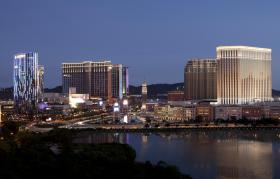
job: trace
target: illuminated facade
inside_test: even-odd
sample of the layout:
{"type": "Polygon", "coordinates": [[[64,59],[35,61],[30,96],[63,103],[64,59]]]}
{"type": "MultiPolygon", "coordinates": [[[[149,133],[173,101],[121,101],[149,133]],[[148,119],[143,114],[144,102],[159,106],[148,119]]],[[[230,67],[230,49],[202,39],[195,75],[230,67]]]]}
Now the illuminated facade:
{"type": "Polygon", "coordinates": [[[45,74],[44,66],[40,65],[38,67],[38,89],[39,87],[38,92],[39,99],[43,99],[42,98],[44,91],[44,72],[45,74]]]}
{"type": "Polygon", "coordinates": [[[222,46],[216,48],[217,58],[217,98],[219,104],[248,104],[256,102],[270,101],[272,98],[272,90],[271,67],[271,49],[264,48],[260,48],[244,46],[222,46]]]}
{"type": "Polygon", "coordinates": [[[168,91],[168,97],[167,95],[168,101],[184,101],[184,92],[182,91],[177,90],[175,91],[168,91]]]}
{"type": "Polygon", "coordinates": [[[101,61],[97,62],[89,61],[78,63],[62,63],[62,73],[63,93],[68,93],[70,87],[76,87],[77,93],[82,94],[89,94],[91,98],[100,97],[106,99],[111,99],[112,97],[121,98],[128,93],[128,72],[127,68],[120,65],[114,65],[109,61],[101,61]]]}
{"type": "Polygon", "coordinates": [[[147,96],[147,84],[145,80],[142,84],[142,90],[141,88],[142,98],[142,107],[140,107],[144,110],[146,110],[147,96]]]}
{"type": "Polygon", "coordinates": [[[122,64],[117,64],[112,66],[112,97],[115,98],[121,99],[126,96],[127,96],[129,88],[128,79],[128,68],[123,66],[122,64]]]}
{"type": "Polygon", "coordinates": [[[73,108],[77,108],[79,104],[83,104],[86,103],[86,100],[89,100],[89,95],[87,94],[78,94],[76,93],[76,89],[75,87],[71,87],[70,89],[69,87],[69,105],[73,108]]]}
{"type": "Polygon", "coordinates": [[[185,67],[184,75],[184,79],[185,91],[184,90],[186,100],[193,100],[212,99],[216,99],[217,95],[216,84],[216,62],[215,60],[207,59],[195,59],[188,61],[188,62],[185,67]]]}
{"type": "Polygon", "coordinates": [[[34,53],[33,52],[29,53],[20,53],[15,55],[14,58],[13,74],[14,94],[14,100],[16,108],[22,111],[27,110],[33,109],[38,101],[39,88],[38,67],[38,53],[34,53]]]}

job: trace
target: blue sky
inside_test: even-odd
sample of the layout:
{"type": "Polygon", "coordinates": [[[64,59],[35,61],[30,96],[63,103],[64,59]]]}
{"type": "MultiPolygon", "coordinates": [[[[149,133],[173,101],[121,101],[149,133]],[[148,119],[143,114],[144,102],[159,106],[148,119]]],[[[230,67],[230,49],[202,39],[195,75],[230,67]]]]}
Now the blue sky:
{"type": "Polygon", "coordinates": [[[12,86],[12,70],[13,54],[20,52],[38,51],[39,55],[39,62],[46,67],[46,87],[53,87],[61,84],[61,62],[108,59],[115,63],[121,63],[127,65],[130,69],[130,84],[140,84],[144,79],[151,83],[169,83],[182,82],[184,65],[191,58],[215,58],[215,47],[221,45],[247,45],[272,48],[273,88],[280,89],[280,73],[278,69],[280,65],[280,25],[279,21],[280,13],[280,1],[240,0],[229,1],[224,0],[103,0],[0,0],[0,87],[12,86]]]}

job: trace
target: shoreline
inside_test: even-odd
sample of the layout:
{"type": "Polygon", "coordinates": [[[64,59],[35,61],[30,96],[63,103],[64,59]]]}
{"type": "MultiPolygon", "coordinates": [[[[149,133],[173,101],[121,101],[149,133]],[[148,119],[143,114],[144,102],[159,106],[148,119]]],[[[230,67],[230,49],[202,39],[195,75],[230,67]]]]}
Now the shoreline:
{"type": "Polygon", "coordinates": [[[133,133],[140,133],[159,132],[175,132],[194,131],[210,131],[225,130],[229,131],[233,130],[237,130],[246,131],[246,130],[251,131],[257,131],[261,130],[268,131],[280,131],[280,126],[258,126],[254,127],[242,126],[235,127],[223,126],[208,127],[200,126],[194,126],[196,127],[192,127],[178,128],[179,127],[171,128],[173,127],[167,128],[134,128],[136,129],[128,128],[117,128],[109,129],[99,128],[95,129],[91,128],[77,129],[73,128],[68,130],[78,131],[82,131],[97,132],[112,133],[116,132],[123,133],[128,133],[126,132],[133,133]]]}

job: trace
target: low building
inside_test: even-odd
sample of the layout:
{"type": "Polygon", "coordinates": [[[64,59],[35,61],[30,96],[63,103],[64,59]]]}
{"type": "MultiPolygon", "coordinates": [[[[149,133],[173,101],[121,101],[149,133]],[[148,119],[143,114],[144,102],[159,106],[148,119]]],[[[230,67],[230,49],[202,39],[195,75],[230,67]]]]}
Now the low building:
{"type": "Polygon", "coordinates": [[[154,114],[156,118],[161,119],[163,120],[168,119],[168,105],[157,105],[159,106],[155,106],[154,109],[154,114]]]}
{"type": "Polygon", "coordinates": [[[265,118],[264,109],[264,107],[262,106],[242,106],[242,117],[247,119],[250,120],[261,120],[259,119],[265,118]]]}
{"type": "Polygon", "coordinates": [[[155,106],[160,105],[156,102],[147,102],[146,105],[146,111],[149,112],[154,112],[155,108],[155,106]]]}
{"type": "Polygon", "coordinates": [[[240,106],[216,106],[215,109],[215,119],[232,120],[238,120],[242,118],[242,107],[240,106]]]}
{"type": "Polygon", "coordinates": [[[269,107],[269,116],[271,119],[275,119],[280,120],[280,107],[278,106],[273,106],[269,107]]]}
{"type": "Polygon", "coordinates": [[[183,107],[179,106],[169,106],[168,104],[168,115],[167,119],[169,120],[173,120],[177,121],[180,120],[184,120],[184,111],[183,107]]]}
{"type": "Polygon", "coordinates": [[[66,95],[62,95],[61,93],[43,93],[41,97],[41,101],[46,102],[50,104],[66,104],[68,103],[68,99],[66,95]]]}
{"type": "Polygon", "coordinates": [[[195,107],[193,106],[187,106],[189,107],[184,106],[180,106],[164,105],[157,105],[156,107],[155,105],[154,111],[155,117],[160,119],[165,120],[178,121],[195,119],[195,107]]]}
{"type": "Polygon", "coordinates": [[[210,122],[208,121],[213,121],[214,117],[214,108],[210,103],[206,103],[202,102],[204,103],[199,103],[196,107],[195,112],[196,110],[196,120],[206,121],[210,122]]]}
{"type": "Polygon", "coordinates": [[[184,101],[184,92],[182,91],[177,90],[175,91],[169,91],[168,94],[168,101],[184,101]]]}
{"type": "Polygon", "coordinates": [[[13,113],[14,115],[14,102],[12,101],[1,101],[0,104],[0,122],[1,122],[8,119],[8,117],[12,115],[13,113]]]}
{"type": "Polygon", "coordinates": [[[196,116],[195,107],[193,106],[190,106],[182,108],[184,109],[184,119],[187,120],[194,120],[196,116]]]}

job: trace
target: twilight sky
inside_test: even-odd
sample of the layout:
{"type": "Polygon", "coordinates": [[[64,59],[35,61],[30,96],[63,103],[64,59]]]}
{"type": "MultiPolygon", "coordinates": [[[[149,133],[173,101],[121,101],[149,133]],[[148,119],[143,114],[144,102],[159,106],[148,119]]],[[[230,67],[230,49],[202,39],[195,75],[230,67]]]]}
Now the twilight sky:
{"type": "Polygon", "coordinates": [[[39,63],[45,66],[46,71],[45,75],[46,87],[53,87],[61,84],[61,72],[60,67],[62,62],[75,62],[87,60],[109,59],[114,63],[121,63],[127,65],[130,69],[130,84],[139,84],[145,79],[150,83],[167,83],[182,82],[184,66],[188,59],[200,57],[215,58],[215,47],[221,45],[247,45],[272,48],[272,60],[273,88],[280,89],[280,60],[280,25],[279,21],[280,15],[280,0],[269,1],[259,0],[236,0],[232,1],[224,0],[0,0],[0,87],[12,86],[12,74],[13,54],[20,52],[38,51],[39,55],[39,63]]]}

